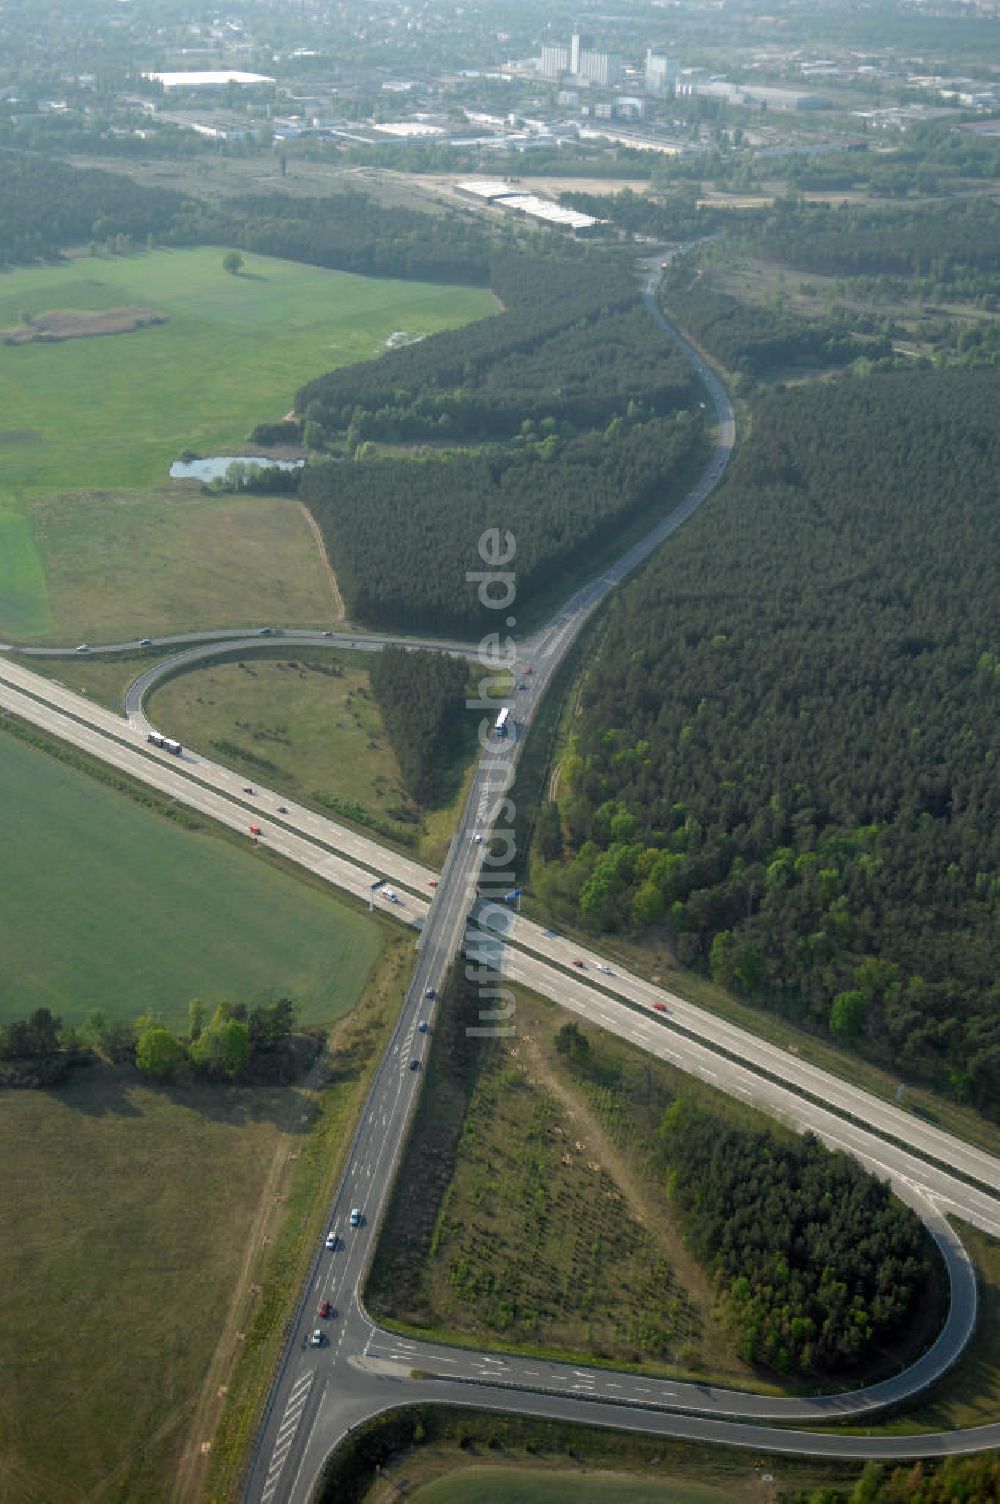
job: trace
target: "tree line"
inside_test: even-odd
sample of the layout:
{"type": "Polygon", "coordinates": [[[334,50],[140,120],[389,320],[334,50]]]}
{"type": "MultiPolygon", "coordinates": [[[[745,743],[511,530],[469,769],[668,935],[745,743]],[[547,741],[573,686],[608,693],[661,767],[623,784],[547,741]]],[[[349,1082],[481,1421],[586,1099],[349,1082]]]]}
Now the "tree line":
{"type": "Polygon", "coordinates": [[[833,276],[886,275],[908,278],[926,278],[945,285],[959,283],[967,276],[988,276],[992,281],[1000,272],[1000,204],[990,197],[980,196],[943,203],[892,209],[846,204],[834,206],[779,199],[772,208],[744,221],[739,235],[777,263],[802,271],[833,276]]]}
{"type": "Polygon", "coordinates": [[[863,357],[874,360],[892,357],[892,342],[884,333],[861,337],[856,331],[864,316],[854,313],[811,320],[785,311],[743,301],[708,285],[703,274],[696,272],[689,257],[676,259],[662,282],[659,294],[663,309],[729,370],[756,380],[785,367],[840,367],[863,357]]]}
{"type": "Polygon", "coordinates": [[[830,1152],[813,1136],[784,1140],[771,1133],[729,1125],[716,1114],[680,1097],[667,1112],[660,1131],[670,1197],[683,1216],[685,1238],[713,1279],[727,1308],[743,1359],[787,1373],[822,1374],[855,1368],[875,1346],[902,1336],[928,1298],[934,1254],[930,1238],[916,1214],[846,1154],[830,1152]]]}
{"type": "MultiPolygon", "coordinates": [[[[350,455],[366,440],[391,443],[436,442],[501,442],[529,433],[543,423],[565,433],[603,426],[619,415],[665,415],[689,404],[694,393],[691,367],[638,306],[621,311],[601,311],[540,336],[531,349],[486,350],[478,361],[467,358],[456,382],[436,364],[434,348],[411,361],[406,386],[390,384],[400,376],[398,366],[387,372],[356,370],[359,390],[344,375],[337,384],[336,402],[328,405],[315,398],[308,402],[309,436],[316,440],[318,424],[328,448],[341,441],[350,455]]],[[[467,343],[481,343],[500,321],[493,319],[467,343]]]]}
{"type": "MultiPolygon", "coordinates": [[[[450,413],[453,436],[459,436],[463,401],[477,401],[478,412],[488,407],[483,388],[494,378],[494,397],[511,383],[493,377],[509,363],[530,362],[550,342],[575,328],[582,337],[558,364],[560,380],[581,379],[573,363],[579,357],[584,368],[593,367],[598,346],[594,341],[587,349],[586,333],[600,318],[637,307],[638,291],[631,268],[625,261],[561,254],[548,257],[502,250],[490,259],[490,286],[503,306],[502,313],[382,354],[378,359],[335,370],[306,384],[296,395],[295,410],[330,435],[347,430],[353,421],[373,423],[375,415],[383,411],[414,419],[450,413]]],[[[532,412],[529,398],[517,407],[518,421],[532,412]]]]}
{"type": "Polygon", "coordinates": [[[449,769],[461,748],[464,704],[470,679],[467,662],[444,653],[412,652],[400,647],[388,646],[374,656],[368,677],[408,792],[419,803],[427,808],[439,802],[446,787],[449,769]]]}
{"type": "MultiPolygon", "coordinates": [[[[690,182],[644,193],[637,193],[627,188],[620,192],[599,194],[574,190],[560,194],[559,202],[563,205],[611,222],[632,234],[673,242],[692,240],[711,233],[722,223],[727,223],[731,211],[717,211],[699,204],[700,182],[690,182]]],[[[703,159],[698,161],[707,178],[710,174],[703,159]]]]}
{"type": "Polygon", "coordinates": [[[472,217],[455,212],[435,216],[407,208],[384,206],[357,189],[323,198],[297,197],[281,192],[207,201],[171,190],[148,188],[121,174],[74,167],[60,159],[0,148],[0,263],[22,263],[56,256],[68,247],[89,244],[123,251],[151,242],[174,246],[214,244],[366,275],[485,285],[489,282],[492,250],[505,231],[488,229],[472,217]]]}
{"type": "Polygon", "coordinates": [[[868,1462],[848,1493],[833,1487],[824,1487],[792,1495],[788,1504],[994,1504],[1000,1496],[1000,1456],[996,1451],[968,1457],[951,1457],[939,1462],[919,1461],[890,1467],[883,1463],[868,1462]]]}
{"type": "Polygon", "coordinates": [[[477,567],[477,540],[485,528],[500,526],[517,538],[517,591],[522,600],[559,575],[594,559],[624,524],[671,495],[703,449],[703,425],[684,406],[692,397],[690,378],[671,342],[639,311],[637,286],[630,263],[618,257],[500,254],[493,258],[491,284],[505,308],[496,316],[311,381],[296,397],[308,442],[333,442],[342,434],[349,461],[309,466],[299,492],[315,516],[338,567],[338,579],[354,617],[388,626],[456,632],[475,630],[487,616],[467,573],[477,567]],[[415,436],[478,437],[485,433],[505,441],[479,451],[399,458],[365,454],[363,435],[404,440],[415,436]]]}
{"type": "MultiPolygon", "coordinates": [[[[47,1008],[40,1008],[24,1019],[15,1019],[0,1029],[0,1086],[49,1087],[64,1079],[71,1069],[101,1057],[117,1064],[132,1063],[143,1076],[160,1081],[196,1076],[215,1081],[231,1081],[250,1076],[286,1080],[301,1068],[301,1060],[285,1047],[293,1032],[296,1009],[291,999],[283,998],[273,1003],[253,1006],[223,1001],[210,1012],[200,999],[189,1003],[187,1031],[172,1032],[152,1013],[133,1019],[110,1018],[100,1009],[91,1010],[82,1026],[68,1027],[47,1008]]],[[[308,1053],[314,1054],[319,1043],[311,1039],[308,1053]]]]}
{"type": "Polygon", "coordinates": [[[656,507],[666,511],[677,499],[705,448],[703,425],[686,411],[675,418],[657,418],[630,428],[626,420],[614,419],[607,430],[565,440],[543,433],[524,447],[417,460],[381,458],[310,465],[302,473],[299,493],[319,524],[352,619],[387,627],[467,634],[495,622],[496,612],[483,608],[469,573],[481,569],[477,542],[487,528],[511,531],[516,539],[516,591],[522,606],[563,575],[595,563],[628,523],[656,507]]]}
{"type": "Polygon", "coordinates": [[[1000,672],[995,603],[1000,596],[1000,416],[991,372],[917,370],[770,393],[756,401],[750,435],[737,452],[724,487],[614,603],[600,651],[583,682],[571,749],[562,764],[557,805],[542,810],[532,879],[545,903],[596,930],[641,931],[652,925],[669,937],[682,963],[703,968],[749,1001],[840,1037],[901,1072],[921,1077],[994,1115],[1000,1102],[1000,993],[996,967],[1000,880],[1000,788],[995,731],[1000,672]]]}
{"type": "Polygon", "coordinates": [[[136,241],[168,235],[185,202],[182,196],[169,190],[145,188],[122,175],[103,171],[77,169],[57,159],[0,149],[0,263],[16,264],[53,256],[64,248],[124,235],[136,241]]]}

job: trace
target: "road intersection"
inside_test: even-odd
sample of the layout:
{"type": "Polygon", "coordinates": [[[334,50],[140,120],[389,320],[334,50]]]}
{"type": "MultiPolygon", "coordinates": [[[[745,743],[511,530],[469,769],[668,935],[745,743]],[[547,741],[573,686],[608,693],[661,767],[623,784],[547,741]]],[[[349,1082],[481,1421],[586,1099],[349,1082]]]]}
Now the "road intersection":
{"type": "MultiPolygon", "coordinates": [[[[310,811],[261,788],[247,797],[242,775],[189,753],[179,760],[150,747],[142,699],[155,682],[181,665],[262,646],[261,633],[182,634],[156,643],[181,650],[145,673],[128,691],[126,721],[0,654],[0,705],[236,830],[259,821],[268,848],[368,902],[377,877],[389,878],[402,889],[398,906],[379,895],[379,905],[419,930],[417,961],[400,1016],[361,1115],[328,1220],[337,1247],[317,1251],[254,1447],[243,1498],[269,1504],[310,1499],[328,1453],[363,1419],[399,1404],[433,1401],[506,1409],[773,1450],[844,1456],[918,1456],[1000,1445],[1000,1425],[933,1437],[870,1438],[783,1431],[775,1423],[820,1423],[866,1415],[920,1391],[956,1360],[972,1332],[976,1309],[975,1279],[969,1260],[942,1213],[957,1214],[1000,1236],[1000,1165],[993,1157],[738,1029],[518,917],[490,955],[498,970],[632,1042],[850,1152],[882,1176],[923,1216],[945,1258],[952,1289],[948,1319],[934,1345],[910,1368],[870,1390],[812,1399],[784,1399],[424,1343],[379,1330],[363,1307],[362,1290],[415,1103],[431,1036],[418,1030],[456,957],[468,944],[481,949],[476,890],[499,790],[511,775],[525,734],[554,674],[583,626],[607,595],[665,540],[717,486],[735,441],[735,418],[725,389],[690,346],[680,341],[711,396],[717,419],[717,445],[705,473],[682,502],[619,560],[574,594],[546,626],[518,648],[535,670],[512,706],[518,734],[492,740],[475,773],[463,817],[440,875],[310,811]],[[339,1315],[318,1323],[316,1310],[327,1298],[339,1315]],[[330,1339],[316,1348],[308,1340],[318,1324],[330,1339]],[[351,1207],[362,1210],[361,1226],[349,1227],[351,1207]],[[666,1017],[651,1010],[666,998],[666,1017]]],[[[377,651],[393,637],[286,632],[278,642],[377,651]]],[[[468,644],[436,641],[425,645],[472,658],[468,644]]],[[[645,295],[652,315],[665,324],[652,299],[652,280],[645,295]]],[[[52,657],[65,648],[30,651],[52,657]]]]}

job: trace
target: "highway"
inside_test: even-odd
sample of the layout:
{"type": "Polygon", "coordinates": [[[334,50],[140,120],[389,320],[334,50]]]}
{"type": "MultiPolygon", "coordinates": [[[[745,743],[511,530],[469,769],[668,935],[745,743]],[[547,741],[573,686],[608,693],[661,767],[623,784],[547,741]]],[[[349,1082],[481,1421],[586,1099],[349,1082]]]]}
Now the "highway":
{"type": "MultiPolygon", "coordinates": [[[[151,682],[176,668],[177,655],[131,687],[127,722],[6,658],[0,660],[0,704],[236,830],[259,822],[267,846],[359,897],[370,900],[374,878],[385,875],[404,889],[396,906],[381,894],[378,904],[420,930],[416,965],[393,1036],[366,1101],[328,1219],[338,1246],[317,1251],[254,1448],[243,1497],[264,1502],[309,1499],[329,1449],[363,1418],[400,1403],[431,1399],[536,1413],[773,1450],[821,1455],[914,1456],[1000,1444],[1000,1426],[942,1437],[858,1438],[782,1431],[764,1422],[818,1422],[867,1413],[924,1388],[960,1355],[976,1316],[975,1282],[965,1252],[940,1213],[953,1211],[1000,1236],[996,1160],[830,1076],[616,968],[521,919],[495,956],[501,971],[623,1037],[853,1153],[883,1176],[925,1217],[947,1262],[953,1292],[948,1320],[932,1349],[904,1373],[855,1395],[786,1400],[409,1341],[378,1330],[363,1308],[360,1296],[433,1037],[434,998],[464,944],[498,798],[511,777],[525,733],[554,673],[585,622],[607,595],[682,523],[715,488],[735,442],[735,418],[724,388],[691,348],[681,341],[711,396],[717,415],[717,446],[700,482],[641,542],[571,597],[547,625],[519,648],[519,661],[535,670],[511,704],[516,734],[489,740],[435,891],[429,871],[326,819],[258,787],[248,796],[242,776],[190,753],[177,760],[148,746],[142,699],[151,682]],[[339,1313],[325,1322],[315,1312],[325,1297],[339,1313]],[[318,1326],[328,1339],[314,1348],[308,1338],[318,1326]],[[360,1226],[349,1226],[351,1208],[361,1211],[360,1226]],[[648,1011],[666,999],[667,1015],[648,1011]]],[[[261,647],[261,635],[244,632],[181,635],[157,641],[202,656],[261,647]]],[[[378,649],[392,637],[281,633],[296,644],[378,649]]],[[[433,642],[432,646],[472,656],[469,644],[433,642]]],[[[654,317],[664,324],[648,285],[645,297],[654,317]]]]}
{"type": "MultiPolygon", "coordinates": [[[[491,959],[505,974],[561,1001],[575,998],[577,1010],[601,1026],[638,1032],[643,1021],[608,1006],[609,999],[621,1000],[652,1014],[658,1003],[667,1009],[668,1022],[713,1049],[725,1052],[801,1096],[804,1092],[820,1104],[989,1189],[1000,1192],[1000,1164],[995,1157],[903,1109],[789,1053],[617,965],[611,966],[595,951],[505,909],[506,941],[491,959]],[[582,973],[573,963],[584,961],[582,973]]],[[[68,718],[95,727],[141,755],[128,769],[141,778],[150,762],[164,768],[158,786],[238,830],[259,822],[270,848],[315,870],[316,852],[293,839],[299,834],[350,860],[351,868],[325,863],[328,873],[338,873],[340,887],[364,898],[378,875],[394,884],[401,902],[394,906],[379,892],[373,901],[413,923],[422,923],[439,874],[400,854],[255,782],[248,796],[244,776],[189,750],[179,759],[150,747],[145,740],[149,724],[140,709],[128,725],[116,714],[10,660],[0,657],[0,701],[30,720],[40,706],[40,724],[55,729],[45,706],[57,708],[68,718]],[[209,804],[182,787],[178,773],[239,803],[236,810],[209,804]]],[[[104,742],[90,738],[87,749],[101,756],[104,742]]],[[[663,1021],[650,1017],[649,1025],[662,1028],[663,1021]]],[[[71,726],[61,725],[61,734],[73,734],[71,726]]],[[[504,769],[509,752],[500,752],[504,769]]],[[[125,770],[119,753],[115,764],[125,770]]]]}
{"type": "MultiPolygon", "coordinates": [[[[715,1086],[855,1154],[880,1174],[897,1176],[900,1188],[920,1187],[942,1207],[1000,1237],[998,1204],[987,1188],[997,1189],[997,1161],[985,1153],[817,1069],[619,967],[610,967],[596,952],[550,933],[507,910],[512,944],[467,919],[484,913],[474,891],[483,849],[473,838],[484,831],[491,801],[487,780],[474,793],[475,812],[449,854],[465,877],[443,870],[440,882],[452,898],[448,906],[432,906],[431,870],[313,812],[291,804],[278,816],[282,796],[256,785],[248,796],[241,775],[187,752],[179,759],[149,746],[143,734],[114,713],[0,658],[0,705],[209,817],[249,837],[249,823],[261,824],[263,845],[324,880],[423,932],[429,911],[443,915],[444,925],[426,931],[421,942],[433,975],[414,977],[417,1012],[427,986],[438,988],[449,961],[461,944],[473,960],[488,952],[488,961],[500,974],[715,1086]],[[371,885],[378,877],[389,877],[395,885],[396,903],[371,885]],[[585,960],[584,971],[572,966],[573,959],[585,960]],[[951,1170],[979,1183],[970,1186],[951,1170]]],[[[502,772],[507,769],[515,747],[494,738],[491,746],[502,772]]]]}

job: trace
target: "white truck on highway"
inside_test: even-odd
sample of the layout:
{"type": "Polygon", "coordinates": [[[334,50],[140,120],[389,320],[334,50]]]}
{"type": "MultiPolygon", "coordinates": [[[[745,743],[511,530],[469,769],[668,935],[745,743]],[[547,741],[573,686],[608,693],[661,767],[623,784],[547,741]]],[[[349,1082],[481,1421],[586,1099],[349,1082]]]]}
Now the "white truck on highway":
{"type": "Polygon", "coordinates": [[[176,756],[180,755],[183,749],[181,743],[156,731],[151,731],[147,737],[147,741],[151,744],[176,756]]]}

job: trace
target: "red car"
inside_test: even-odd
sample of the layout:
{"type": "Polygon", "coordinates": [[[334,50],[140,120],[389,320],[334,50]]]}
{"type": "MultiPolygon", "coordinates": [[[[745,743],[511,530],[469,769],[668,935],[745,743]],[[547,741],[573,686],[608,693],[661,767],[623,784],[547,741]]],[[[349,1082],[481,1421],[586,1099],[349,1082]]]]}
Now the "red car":
{"type": "Polygon", "coordinates": [[[318,1313],[321,1318],[329,1318],[332,1311],[331,1302],[327,1299],[323,1299],[318,1306],[318,1313]]]}
{"type": "Polygon", "coordinates": [[[428,885],[433,888],[436,888],[438,885],[438,880],[430,879],[428,885]]]}
{"type": "Polygon", "coordinates": [[[257,837],[259,837],[262,833],[262,828],[258,825],[252,824],[248,827],[251,835],[257,837]]]}
{"type": "Polygon", "coordinates": [[[667,1006],[661,1002],[654,1002],[652,1006],[655,1010],[663,1013],[667,1012],[667,1006]]]}
{"type": "Polygon", "coordinates": [[[586,969],[584,961],[581,959],[575,959],[571,962],[573,966],[581,969],[586,969]]]}

